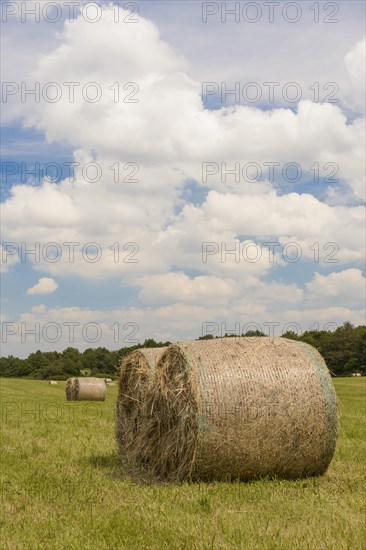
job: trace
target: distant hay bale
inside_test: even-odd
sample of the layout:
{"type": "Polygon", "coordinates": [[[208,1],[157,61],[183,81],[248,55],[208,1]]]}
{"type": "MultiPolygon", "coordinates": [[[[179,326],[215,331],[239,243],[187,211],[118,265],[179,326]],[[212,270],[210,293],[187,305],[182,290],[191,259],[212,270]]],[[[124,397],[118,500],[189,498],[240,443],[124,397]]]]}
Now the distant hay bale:
{"type": "Polygon", "coordinates": [[[104,401],[106,396],[106,386],[104,380],[99,378],[88,377],[82,378],[75,378],[72,385],[72,395],[74,400],[80,401],[84,400],[91,401],[104,401]]]}
{"type": "Polygon", "coordinates": [[[51,380],[47,383],[49,383],[49,385],[56,385],[59,383],[57,381],[51,380]]]}
{"type": "Polygon", "coordinates": [[[75,400],[79,401],[83,400],[98,401],[104,401],[106,394],[106,386],[104,379],[89,377],[75,377],[67,379],[65,390],[67,401],[75,400]]]}
{"type": "Polygon", "coordinates": [[[65,392],[67,401],[70,401],[75,399],[74,396],[74,382],[76,378],[72,377],[74,378],[69,378],[66,382],[65,392]]]}
{"type": "Polygon", "coordinates": [[[123,359],[120,368],[116,414],[116,438],[119,458],[123,460],[131,466],[144,461],[144,455],[145,439],[143,431],[147,424],[146,418],[150,415],[146,407],[148,393],[154,385],[155,369],[157,363],[162,354],[167,348],[142,348],[134,351],[123,359]]]}
{"type": "Polygon", "coordinates": [[[112,383],[114,381],[110,378],[105,378],[104,380],[106,384],[112,383]]]}
{"type": "Polygon", "coordinates": [[[110,386],[115,386],[115,382],[111,381],[112,382],[106,382],[106,386],[112,387],[110,386]]]}
{"type": "Polygon", "coordinates": [[[355,377],[360,377],[361,375],[361,373],[357,373],[359,372],[355,373],[352,373],[352,376],[355,377]]]}
{"type": "Polygon", "coordinates": [[[157,364],[155,391],[149,394],[150,415],[147,422],[145,456],[150,472],[160,478],[173,480],[196,479],[248,479],[269,476],[292,478],[325,473],[334,453],[338,425],[336,396],[328,370],[318,351],[306,344],[282,338],[242,337],[189,342],[170,346],[157,364]]]}

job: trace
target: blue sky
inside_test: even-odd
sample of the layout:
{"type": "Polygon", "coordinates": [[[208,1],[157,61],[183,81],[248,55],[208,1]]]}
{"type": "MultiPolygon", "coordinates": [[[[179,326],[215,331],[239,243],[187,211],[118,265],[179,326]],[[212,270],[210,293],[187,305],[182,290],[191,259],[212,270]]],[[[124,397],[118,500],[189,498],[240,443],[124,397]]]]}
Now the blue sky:
{"type": "MultiPolygon", "coordinates": [[[[5,105],[2,129],[2,202],[4,217],[1,242],[60,242],[100,243],[104,258],[95,265],[84,261],[49,263],[5,263],[3,277],[3,322],[46,322],[58,315],[60,319],[76,318],[109,324],[120,318],[137,319],[141,326],[139,337],[166,337],[172,340],[197,336],[203,320],[241,318],[263,322],[274,315],[283,324],[298,311],[299,321],[309,325],[317,320],[360,323],[364,319],[361,287],[364,283],[362,228],[362,121],[363,117],[361,72],[364,6],[359,2],[340,3],[339,22],[333,25],[311,22],[310,2],[302,2],[303,18],[291,26],[280,17],[272,25],[264,17],[256,24],[228,22],[224,25],[217,16],[202,24],[200,2],[140,2],[139,24],[118,28],[105,8],[100,22],[87,25],[81,15],[69,26],[63,16],[58,24],[23,22],[14,17],[3,27],[4,77],[7,82],[98,82],[103,89],[103,100],[95,105],[78,99],[73,106],[63,98],[58,104],[23,102],[16,95],[5,105]],[[202,242],[227,242],[228,249],[237,240],[263,242],[270,238],[282,243],[297,241],[305,252],[299,263],[222,263],[217,255],[204,265],[200,256],[202,242]],[[265,95],[264,82],[280,82],[279,91],[291,81],[302,89],[302,100],[293,105],[277,93],[273,104],[264,98],[253,105],[243,101],[234,106],[230,97],[224,104],[218,93],[202,104],[202,82],[216,82],[218,86],[256,82],[265,95]],[[264,178],[261,185],[213,177],[206,183],[201,182],[202,162],[263,164],[271,161],[281,163],[273,183],[264,178]],[[30,178],[23,182],[19,173],[3,176],[15,164],[29,169],[55,162],[63,169],[56,185],[30,178]],[[63,179],[69,174],[65,163],[78,159],[81,165],[96,159],[103,169],[103,178],[91,186],[78,171],[72,185],[63,179]],[[139,82],[139,103],[110,103],[108,88],[115,82],[139,82]],[[115,242],[139,242],[138,264],[113,263],[108,248],[115,242]],[[339,264],[314,263],[309,248],[314,241],[339,243],[339,264]],[[114,162],[139,164],[138,183],[115,185],[108,170],[114,162]],[[315,182],[309,169],[315,162],[338,164],[337,183],[315,182]],[[314,102],[312,87],[318,81],[323,96],[328,82],[338,83],[339,104],[314,102]],[[303,171],[300,182],[285,182],[280,170],[288,162],[298,162],[303,171]]],[[[4,353],[28,354],[35,346],[34,342],[7,341],[4,353]]]]}

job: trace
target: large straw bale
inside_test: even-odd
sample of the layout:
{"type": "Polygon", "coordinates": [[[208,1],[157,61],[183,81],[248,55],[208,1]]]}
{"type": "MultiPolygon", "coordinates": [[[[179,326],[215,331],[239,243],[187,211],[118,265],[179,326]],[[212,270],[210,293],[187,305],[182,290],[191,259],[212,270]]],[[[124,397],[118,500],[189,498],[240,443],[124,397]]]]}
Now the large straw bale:
{"type": "Polygon", "coordinates": [[[337,407],[335,391],[326,365],[317,350],[307,344],[282,338],[242,337],[180,343],[169,347],[158,362],[154,392],[150,391],[148,407],[151,413],[147,419],[145,461],[152,473],[161,478],[174,480],[193,479],[248,479],[269,476],[293,478],[324,473],[333,457],[337,435],[337,407]]]}

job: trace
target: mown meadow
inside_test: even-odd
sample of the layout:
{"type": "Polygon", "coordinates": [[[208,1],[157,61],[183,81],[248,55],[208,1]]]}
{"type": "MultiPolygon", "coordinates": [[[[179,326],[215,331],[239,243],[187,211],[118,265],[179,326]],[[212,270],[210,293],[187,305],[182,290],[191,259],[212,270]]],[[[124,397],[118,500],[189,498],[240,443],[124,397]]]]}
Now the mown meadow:
{"type": "Polygon", "coordinates": [[[339,402],[340,431],[336,454],[325,476],[292,481],[267,479],[243,483],[237,482],[172,484],[137,482],[125,476],[117,461],[114,436],[114,421],[117,387],[108,387],[106,402],[66,402],[65,397],[65,382],[52,386],[45,381],[1,379],[1,501],[1,547],[5,549],[36,549],[99,550],[110,549],[242,549],[361,550],[366,548],[365,464],[366,452],[366,378],[338,378],[334,380],[339,402]]]}

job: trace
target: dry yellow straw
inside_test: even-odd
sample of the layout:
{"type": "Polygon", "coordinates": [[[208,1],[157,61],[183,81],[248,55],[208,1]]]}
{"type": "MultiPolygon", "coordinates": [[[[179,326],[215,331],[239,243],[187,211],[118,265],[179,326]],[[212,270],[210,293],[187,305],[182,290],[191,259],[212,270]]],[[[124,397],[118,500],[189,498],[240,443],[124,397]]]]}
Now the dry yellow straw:
{"type": "Polygon", "coordinates": [[[170,346],[158,362],[154,393],[150,392],[150,407],[153,413],[149,416],[145,454],[151,472],[159,477],[176,480],[187,479],[250,479],[269,475],[290,478],[324,473],[333,457],[337,435],[337,407],[335,391],[326,365],[317,350],[306,344],[282,338],[241,337],[189,342],[170,346]]]}

